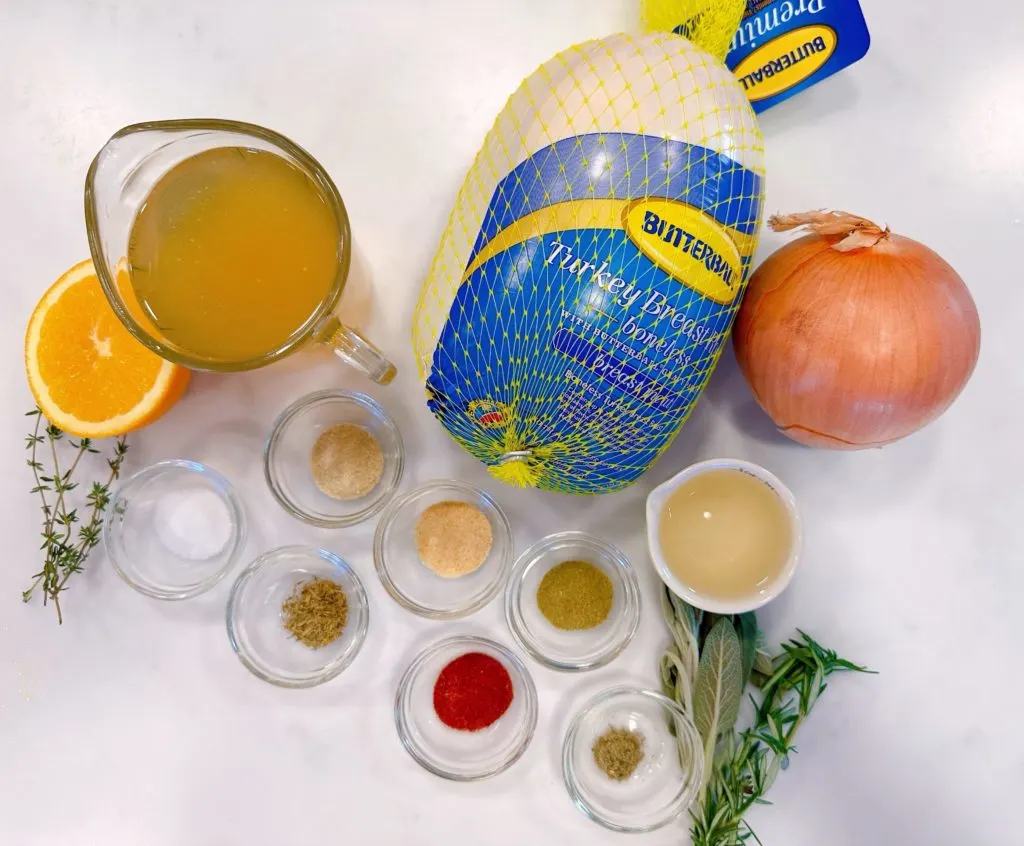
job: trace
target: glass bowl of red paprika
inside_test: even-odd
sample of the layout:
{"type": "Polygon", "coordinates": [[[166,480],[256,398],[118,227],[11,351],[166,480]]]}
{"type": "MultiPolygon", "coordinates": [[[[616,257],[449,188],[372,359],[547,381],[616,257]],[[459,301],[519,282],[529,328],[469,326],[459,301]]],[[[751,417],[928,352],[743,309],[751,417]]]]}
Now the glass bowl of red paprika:
{"type": "Polygon", "coordinates": [[[395,701],[396,727],[402,744],[417,763],[440,777],[456,781],[475,781],[493,776],[507,769],[523,755],[533,737],[538,715],[537,694],[532,678],[522,660],[503,645],[484,637],[461,635],[447,638],[428,646],[412,662],[399,683],[395,701]]]}
{"type": "Polygon", "coordinates": [[[599,693],[583,706],[570,725],[563,742],[563,775],[566,787],[575,805],[589,818],[614,831],[636,833],[651,831],[669,823],[688,809],[697,797],[703,776],[704,751],[699,733],[685,711],[671,699],[654,691],[617,686],[599,693]],[[602,759],[601,742],[615,734],[632,737],[638,745],[638,751],[624,768],[620,758],[617,770],[608,768],[609,761],[602,759]]]}

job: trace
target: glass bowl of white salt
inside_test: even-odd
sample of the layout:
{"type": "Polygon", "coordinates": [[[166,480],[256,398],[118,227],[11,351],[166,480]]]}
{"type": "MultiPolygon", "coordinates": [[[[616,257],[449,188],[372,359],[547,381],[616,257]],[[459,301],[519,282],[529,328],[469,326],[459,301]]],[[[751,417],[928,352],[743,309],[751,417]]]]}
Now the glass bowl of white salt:
{"type": "Polygon", "coordinates": [[[230,482],[218,472],[198,462],[177,459],[156,463],[132,475],[117,488],[105,512],[103,536],[108,558],[117,574],[132,588],[148,596],[165,600],[179,600],[194,597],[210,589],[221,580],[237,561],[245,542],[245,517],[242,503],[230,482]]]}

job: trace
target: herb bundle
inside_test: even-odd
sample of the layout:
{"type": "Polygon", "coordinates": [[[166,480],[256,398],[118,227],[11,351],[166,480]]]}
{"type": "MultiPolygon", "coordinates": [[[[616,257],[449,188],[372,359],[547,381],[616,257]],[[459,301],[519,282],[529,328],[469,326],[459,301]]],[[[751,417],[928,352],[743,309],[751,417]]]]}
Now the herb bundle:
{"type": "Polygon", "coordinates": [[[63,451],[64,431],[45,421],[40,410],[36,408],[25,415],[35,418],[34,428],[27,437],[26,447],[29,452],[27,463],[36,481],[31,493],[40,497],[42,512],[41,550],[45,553],[42,569],[33,576],[32,584],[22,594],[22,601],[29,602],[38,587],[43,593],[43,604],[53,601],[59,623],[63,623],[59,594],[64,591],[71,576],[81,570],[90,552],[99,542],[104,512],[110,501],[110,486],[118,477],[128,448],[125,435],[120,436],[114,444],[112,456],[107,458],[108,471],[105,481],[94,481],[85,497],[84,514],[79,516],[79,508],[72,507],[71,495],[80,485],[72,479],[83,457],[90,454],[100,454],[88,437],[75,442],[69,438],[66,443],[72,449],[70,461],[63,470],[59,455],[63,451]],[[46,452],[52,466],[48,471],[44,464],[46,452]]]}
{"type": "Polygon", "coordinates": [[[826,687],[826,677],[837,671],[871,672],[824,648],[803,632],[782,646],[782,653],[771,657],[753,612],[737,615],[716,615],[694,608],[666,589],[663,594],[663,612],[674,640],[662,656],[660,667],[663,691],[677,702],[694,721],[704,746],[704,776],[698,798],[691,812],[691,834],[693,846],[739,846],[752,838],[760,843],[744,816],[752,805],[766,803],[764,796],[781,770],[787,768],[796,731],[826,687]],[[750,683],[761,689],[759,697],[751,697],[755,710],[753,726],[738,732],[734,729],[745,687],[750,683]]]}

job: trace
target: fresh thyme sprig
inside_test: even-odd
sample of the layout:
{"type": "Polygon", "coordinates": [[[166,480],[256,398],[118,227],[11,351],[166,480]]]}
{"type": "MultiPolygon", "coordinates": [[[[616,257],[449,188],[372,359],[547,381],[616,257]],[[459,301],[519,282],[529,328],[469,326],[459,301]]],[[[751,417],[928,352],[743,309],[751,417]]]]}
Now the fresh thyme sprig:
{"type": "MultiPolygon", "coordinates": [[[[706,786],[691,810],[691,835],[693,846],[740,846],[750,840],[761,842],[743,817],[754,804],[769,804],[765,796],[780,771],[787,768],[796,732],[825,688],[827,676],[839,671],[872,672],[838,656],[835,651],[824,648],[799,628],[797,637],[782,645],[782,652],[770,660],[759,646],[749,680],[760,689],[759,697],[750,696],[755,709],[754,725],[738,733],[729,725],[716,739],[710,774],[706,774],[706,786]]],[[[693,689],[699,682],[697,661],[704,648],[702,634],[714,620],[669,593],[662,604],[674,641],[661,660],[664,691],[693,716],[693,689]]],[[[739,618],[732,618],[734,625],[740,626],[739,618]]]]}
{"type": "Polygon", "coordinates": [[[36,482],[30,493],[39,495],[42,509],[41,549],[44,553],[43,567],[33,578],[32,585],[22,593],[22,601],[29,602],[37,588],[41,588],[44,606],[48,601],[54,602],[59,624],[62,618],[59,596],[72,575],[81,571],[88,554],[99,542],[104,512],[110,500],[110,486],[118,477],[128,448],[126,436],[120,436],[114,444],[112,456],[107,459],[108,473],[105,482],[95,480],[85,498],[85,519],[80,518],[78,508],[72,508],[70,494],[80,486],[73,478],[81,460],[86,454],[100,454],[89,438],[67,441],[73,451],[70,463],[65,470],[61,470],[58,445],[65,437],[65,433],[53,424],[45,422],[40,409],[36,408],[25,415],[35,418],[34,428],[26,439],[26,447],[29,452],[27,462],[36,482]],[[47,471],[40,450],[48,453],[53,468],[47,471]]]}

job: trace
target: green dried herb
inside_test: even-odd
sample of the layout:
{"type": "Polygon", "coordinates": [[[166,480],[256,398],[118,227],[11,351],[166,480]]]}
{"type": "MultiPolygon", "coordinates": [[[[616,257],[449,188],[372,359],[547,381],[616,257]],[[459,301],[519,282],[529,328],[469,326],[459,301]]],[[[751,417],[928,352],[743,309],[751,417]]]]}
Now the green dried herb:
{"type": "Polygon", "coordinates": [[[293,637],[309,648],[317,649],[328,645],[340,637],[347,623],[348,613],[348,601],[344,590],[332,580],[315,577],[309,581],[299,584],[282,606],[285,627],[293,637]]]}

